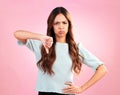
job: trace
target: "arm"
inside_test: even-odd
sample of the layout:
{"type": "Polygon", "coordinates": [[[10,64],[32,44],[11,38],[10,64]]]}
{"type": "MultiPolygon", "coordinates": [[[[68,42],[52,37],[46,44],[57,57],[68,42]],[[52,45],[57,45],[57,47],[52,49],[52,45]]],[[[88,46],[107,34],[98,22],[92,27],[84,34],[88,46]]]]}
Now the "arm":
{"type": "Polygon", "coordinates": [[[107,72],[107,70],[105,66],[104,65],[100,65],[97,69],[93,76],[92,75],[91,79],[88,80],[85,84],[80,87],[80,88],[82,91],[82,92],[89,88],[90,87],[102,78],[104,77],[107,72]]]}
{"type": "Polygon", "coordinates": [[[24,43],[26,43],[27,38],[28,39],[31,39],[42,40],[43,35],[35,33],[29,32],[30,31],[20,30],[16,30],[18,31],[14,32],[14,36],[19,40],[24,43]]]}
{"type": "Polygon", "coordinates": [[[104,77],[104,76],[107,72],[107,70],[105,66],[104,65],[100,65],[97,69],[93,76],[84,84],[80,87],[74,85],[70,83],[64,83],[69,85],[67,88],[63,89],[63,92],[66,93],[71,94],[69,93],[73,94],[77,94],[81,93],[86,90],[97,82],[102,78],[104,77]]]}
{"type": "Polygon", "coordinates": [[[52,45],[53,41],[52,37],[47,36],[40,34],[35,33],[23,30],[16,30],[18,31],[14,32],[14,36],[19,40],[25,44],[28,38],[29,39],[41,40],[45,48],[47,53],[49,52],[49,49],[52,45]]]}

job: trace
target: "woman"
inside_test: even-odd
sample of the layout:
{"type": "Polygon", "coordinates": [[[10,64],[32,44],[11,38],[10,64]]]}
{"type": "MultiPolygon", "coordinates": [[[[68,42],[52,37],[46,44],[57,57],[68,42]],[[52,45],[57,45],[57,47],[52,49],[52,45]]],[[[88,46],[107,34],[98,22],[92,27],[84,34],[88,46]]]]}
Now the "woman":
{"type": "Polygon", "coordinates": [[[48,24],[47,31],[47,36],[45,35],[35,33],[23,30],[18,30],[14,32],[14,36],[18,39],[19,44],[23,44],[25,45],[34,52],[36,57],[38,69],[39,69],[37,82],[36,89],[38,91],[38,95],[62,95],[67,94],[69,95],[74,94],[78,94],[83,92],[90,87],[99,80],[105,75],[107,71],[103,63],[80,44],[81,43],[77,44],[74,40],[72,28],[72,24],[69,12],[64,8],[62,7],[56,7],[50,14],[47,21],[47,26],[48,24]],[[83,63],[87,65],[95,70],[95,72],[93,76],[85,83],[81,86],[74,85],[73,80],[73,75],[75,74],[79,74],[83,63]]]}

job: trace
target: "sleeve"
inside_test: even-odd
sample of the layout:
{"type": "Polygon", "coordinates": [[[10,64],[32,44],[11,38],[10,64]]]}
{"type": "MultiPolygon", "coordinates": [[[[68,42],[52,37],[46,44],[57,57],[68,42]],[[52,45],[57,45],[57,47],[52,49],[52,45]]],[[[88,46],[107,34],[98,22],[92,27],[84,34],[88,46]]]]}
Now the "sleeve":
{"type": "Polygon", "coordinates": [[[38,40],[28,39],[27,38],[27,42],[25,44],[18,40],[18,44],[20,45],[24,45],[30,49],[30,50],[34,52],[39,51],[40,47],[42,44],[42,42],[38,40]]]}
{"type": "Polygon", "coordinates": [[[20,45],[24,45],[30,49],[32,52],[33,50],[34,55],[35,53],[36,61],[39,61],[41,57],[41,50],[40,49],[42,45],[42,42],[38,40],[28,39],[27,38],[27,42],[25,44],[18,40],[18,44],[20,45]]]}
{"type": "Polygon", "coordinates": [[[78,45],[79,50],[79,54],[84,57],[83,62],[84,64],[90,67],[91,67],[95,72],[98,66],[103,64],[104,63],[100,60],[94,55],[89,51],[80,43],[78,45]]]}

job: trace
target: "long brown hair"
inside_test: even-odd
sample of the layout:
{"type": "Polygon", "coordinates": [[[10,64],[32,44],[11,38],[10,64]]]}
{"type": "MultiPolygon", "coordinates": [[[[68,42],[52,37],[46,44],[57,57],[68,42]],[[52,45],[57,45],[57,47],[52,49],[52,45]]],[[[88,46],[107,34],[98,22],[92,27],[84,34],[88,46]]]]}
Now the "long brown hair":
{"type": "Polygon", "coordinates": [[[79,74],[81,70],[82,62],[82,58],[81,60],[82,56],[78,54],[80,53],[79,52],[78,47],[74,40],[72,29],[72,24],[69,12],[63,7],[56,7],[50,14],[47,21],[47,35],[52,37],[53,39],[53,44],[51,48],[49,50],[49,54],[46,53],[44,46],[42,46],[41,51],[42,57],[37,63],[38,66],[46,73],[50,74],[50,75],[54,74],[54,70],[53,72],[52,67],[54,63],[54,62],[56,59],[56,54],[55,49],[56,41],[55,34],[53,28],[53,23],[56,16],[61,13],[62,14],[65,16],[68,21],[69,25],[68,30],[68,32],[66,36],[66,42],[68,43],[69,47],[69,53],[72,60],[72,65],[71,69],[74,70],[75,73],[79,74]]]}

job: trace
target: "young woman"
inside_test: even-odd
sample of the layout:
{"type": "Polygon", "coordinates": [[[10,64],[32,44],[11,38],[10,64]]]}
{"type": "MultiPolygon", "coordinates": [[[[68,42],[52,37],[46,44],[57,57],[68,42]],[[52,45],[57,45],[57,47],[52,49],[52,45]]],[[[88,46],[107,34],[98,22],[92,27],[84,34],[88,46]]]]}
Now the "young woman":
{"type": "Polygon", "coordinates": [[[48,18],[47,23],[47,36],[45,35],[35,33],[23,30],[18,30],[14,32],[14,36],[18,39],[19,44],[23,44],[27,46],[29,49],[33,51],[36,57],[38,69],[39,69],[37,82],[36,89],[38,91],[38,95],[61,95],[67,94],[69,95],[74,94],[78,94],[83,92],[94,84],[99,80],[105,75],[107,71],[103,63],[96,57],[92,54],[79,43],[77,44],[74,40],[72,28],[72,24],[69,12],[63,7],[55,7],[57,8],[53,9],[48,18]],[[92,68],[95,72],[88,81],[81,86],[75,85],[74,86],[73,79],[73,75],[75,74],[79,74],[83,63],[87,65],[92,68]]]}

